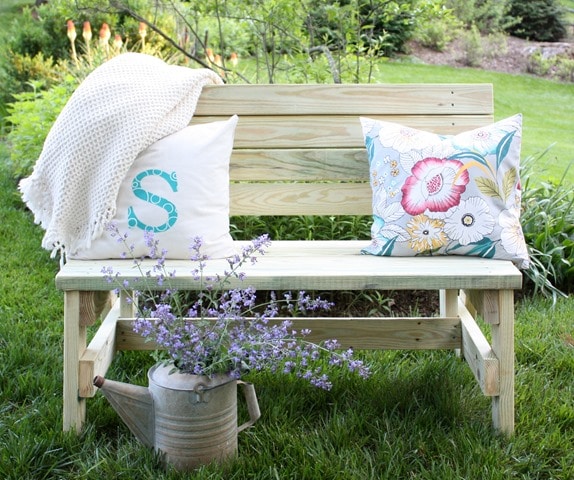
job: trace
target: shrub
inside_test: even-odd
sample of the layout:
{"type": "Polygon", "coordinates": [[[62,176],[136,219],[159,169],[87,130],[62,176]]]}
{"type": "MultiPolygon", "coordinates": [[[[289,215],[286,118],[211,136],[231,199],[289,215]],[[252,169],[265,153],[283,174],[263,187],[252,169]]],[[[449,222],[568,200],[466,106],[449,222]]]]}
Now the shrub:
{"type": "Polygon", "coordinates": [[[574,82],[574,58],[557,57],[557,61],[555,71],[555,76],[559,79],[568,82],[574,82]]]}
{"type": "Polygon", "coordinates": [[[528,56],[526,68],[529,73],[540,76],[550,76],[563,81],[570,82],[574,81],[574,57],[566,53],[550,56],[545,56],[541,50],[536,50],[535,52],[528,56]]]}
{"type": "Polygon", "coordinates": [[[553,42],[558,41],[566,36],[566,29],[563,18],[564,14],[564,8],[555,0],[511,0],[510,15],[520,20],[518,23],[511,26],[506,30],[513,35],[522,38],[538,41],[542,41],[553,42]]]}
{"type": "Polygon", "coordinates": [[[33,167],[41,152],[44,141],[53,123],[77,85],[77,80],[68,75],[62,83],[44,91],[40,89],[42,85],[38,82],[32,82],[33,92],[23,92],[15,95],[16,102],[8,105],[8,119],[12,124],[12,128],[8,135],[8,141],[10,148],[10,167],[14,177],[21,178],[27,176],[31,173],[33,167]]]}
{"type": "Polygon", "coordinates": [[[495,33],[506,30],[514,21],[509,14],[510,6],[510,0],[445,0],[446,7],[452,10],[457,18],[468,28],[474,26],[483,34],[495,33]]]}
{"type": "Polygon", "coordinates": [[[491,58],[496,58],[505,55],[508,51],[508,46],[507,35],[501,32],[496,33],[491,33],[487,35],[484,39],[485,45],[487,51],[486,54],[491,58]]]}
{"type": "MultiPolygon", "coordinates": [[[[67,31],[68,27],[67,20],[72,21],[77,31],[75,47],[79,55],[86,52],[86,44],[82,36],[82,28],[85,21],[89,21],[93,30],[92,50],[96,50],[99,43],[99,32],[104,23],[108,25],[111,31],[110,45],[116,33],[121,36],[124,47],[128,46],[130,50],[140,49],[137,21],[109,6],[104,0],[80,2],[76,0],[52,0],[36,8],[34,16],[29,8],[25,8],[4,33],[3,37],[5,43],[0,51],[0,81],[3,88],[0,92],[0,114],[4,117],[6,104],[12,101],[15,93],[30,91],[30,82],[42,81],[45,89],[60,81],[69,69],[63,64],[71,55],[71,47],[67,31]]],[[[163,29],[171,31],[176,20],[168,14],[159,15],[155,16],[157,24],[163,29]]],[[[159,36],[149,32],[147,47],[152,43],[155,50],[165,49],[165,42],[159,36]]],[[[140,7],[139,14],[145,17],[152,8],[142,0],[138,0],[130,5],[140,7]]]]}
{"type": "Polygon", "coordinates": [[[485,55],[482,42],[482,38],[477,27],[473,25],[469,30],[463,32],[461,36],[463,56],[461,60],[466,66],[477,67],[482,63],[485,55]]]}
{"type": "Polygon", "coordinates": [[[527,280],[526,287],[538,293],[556,298],[564,293],[574,293],[574,193],[570,187],[564,183],[565,173],[561,181],[544,183],[534,185],[530,181],[534,173],[532,166],[539,162],[543,154],[536,158],[530,158],[525,161],[525,169],[522,175],[523,179],[523,210],[521,219],[522,225],[532,262],[531,266],[525,273],[527,280]]]}
{"type": "Polygon", "coordinates": [[[443,51],[447,46],[459,33],[462,24],[456,17],[451,9],[446,8],[443,0],[429,0],[421,4],[421,13],[417,20],[417,25],[415,33],[415,39],[419,41],[423,46],[438,51],[443,51]]]}
{"type": "Polygon", "coordinates": [[[404,51],[406,43],[412,38],[420,11],[417,0],[407,0],[380,2],[376,2],[372,0],[341,0],[329,4],[317,2],[309,14],[308,21],[308,35],[312,44],[328,44],[341,51],[346,51],[361,48],[369,48],[376,44],[379,56],[390,56],[404,51]]]}

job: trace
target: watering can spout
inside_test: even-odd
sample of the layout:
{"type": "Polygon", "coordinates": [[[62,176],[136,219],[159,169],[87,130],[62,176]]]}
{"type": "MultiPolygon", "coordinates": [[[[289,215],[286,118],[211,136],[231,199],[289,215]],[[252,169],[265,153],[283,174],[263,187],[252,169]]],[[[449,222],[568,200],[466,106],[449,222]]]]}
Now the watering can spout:
{"type": "Polygon", "coordinates": [[[148,388],[115,381],[106,379],[100,376],[96,376],[93,381],[93,384],[100,389],[111,405],[131,431],[142,443],[150,448],[154,446],[154,427],[155,421],[154,417],[153,398],[148,388]]]}

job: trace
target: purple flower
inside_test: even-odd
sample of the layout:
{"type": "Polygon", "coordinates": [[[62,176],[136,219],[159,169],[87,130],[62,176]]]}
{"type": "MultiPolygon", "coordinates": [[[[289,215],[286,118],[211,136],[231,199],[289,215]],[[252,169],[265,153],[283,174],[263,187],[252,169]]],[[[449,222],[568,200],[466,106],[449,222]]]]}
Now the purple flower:
{"type": "MultiPolygon", "coordinates": [[[[150,270],[142,270],[142,260],[133,258],[142,278],[154,278],[156,291],[137,291],[109,267],[101,270],[107,282],[117,284],[118,288],[128,292],[138,310],[138,315],[133,325],[134,331],[161,348],[160,358],[173,363],[180,371],[201,375],[228,373],[237,379],[250,371],[264,370],[300,377],[318,388],[329,389],[333,386],[328,374],[333,369],[345,369],[366,378],[370,372],[362,361],[355,359],[351,350],[341,352],[337,340],[330,340],[317,344],[306,340],[312,330],[304,329],[299,332],[293,329],[293,324],[288,318],[276,323],[272,321],[285,312],[290,315],[312,311],[328,310],[333,304],[320,298],[313,298],[304,292],[282,294],[280,300],[273,291],[260,305],[254,288],[229,289],[228,285],[231,279],[245,280],[245,274],[240,270],[246,263],[254,264],[270,244],[269,236],[262,235],[243,248],[241,254],[228,258],[228,269],[212,277],[203,274],[209,260],[201,251],[203,240],[199,237],[193,238],[190,247],[191,273],[193,280],[200,284],[201,290],[183,295],[170,285],[177,272],[167,270],[166,260],[167,252],[159,249],[159,243],[152,232],[144,232],[144,240],[149,250],[147,257],[156,261],[150,270]]],[[[127,246],[127,237],[115,233],[127,246]]],[[[131,283],[138,284],[138,279],[131,283]]]]}

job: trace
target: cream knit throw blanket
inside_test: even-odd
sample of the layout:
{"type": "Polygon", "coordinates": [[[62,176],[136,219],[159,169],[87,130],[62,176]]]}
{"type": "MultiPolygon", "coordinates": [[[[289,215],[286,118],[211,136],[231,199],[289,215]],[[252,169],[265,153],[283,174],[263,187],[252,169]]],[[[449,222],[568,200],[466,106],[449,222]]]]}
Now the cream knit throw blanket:
{"type": "Polygon", "coordinates": [[[20,188],[23,199],[45,231],[41,246],[52,251],[52,255],[76,252],[79,248],[89,248],[92,240],[101,235],[106,225],[115,215],[117,197],[121,183],[138,154],[156,141],[187,126],[191,120],[203,85],[221,83],[221,78],[208,69],[192,69],[168,64],[157,58],[139,53],[126,53],[113,58],[96,69],[84,80],[71,97],[50,130],[31,176],[21,181],[20,188]]]}

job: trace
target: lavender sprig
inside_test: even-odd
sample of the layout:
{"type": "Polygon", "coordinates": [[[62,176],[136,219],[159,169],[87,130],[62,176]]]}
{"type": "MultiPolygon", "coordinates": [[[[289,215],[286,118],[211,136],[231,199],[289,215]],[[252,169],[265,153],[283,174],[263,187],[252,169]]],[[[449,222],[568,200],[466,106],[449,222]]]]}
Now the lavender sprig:
{"type": "MultiPolygon", "coordinates": [[[[163,362],[172,362],[180,372],[210,376],[220,373],[226,373],[238,378],[250,371],[266,371],[296,376],[319,388],[328,390],[333,386],[328,374],[335,369],[345,369],[366,379],[370,374],[369,367],[354,357],[351,349],[344,351],[336,340],[329,340],[319,343],[308,341],[311,330],[294,331],[291,320],[278,320],[281,311],[294,315],[308,312],[329,310],[333,304],[320,298],[314,298],[302,291],[294,295],[289,291],[280,299],[272,292],[268,300],[258,303],[255,289],[249,286],[239,289],[229,289],[231,278],[245,280],[245,274],[240,270],[244,264],[256,264],[259,256],[264,255],[270,241],[267,235],[260,236],[244,247],[240,254],[228,258],[228,268],[213,278],[206,277],[204,271],[209,259],[202,252],[202,238],[194,238],[190,247],[193,277],[200,285],[192,302],[184,303],[181,295],[169,285],[177,273],[166,271],[166,252],[159,249],[159,243],[150,232],[145,232],[144,240],[149,251],[148,257],[156,261],[151,270],[144,271],[142,259],[133,258],[141,277],[155,277],[158,291],[151,288],[144,292],[134,289],[109,267],[101,270],[107,281],[116,284],[119,290],[130,291],[129,296],[137,307],[137,316],[133,326],[134,331],[158,346],[163,362]]],[[[133,251],[126,235],[122,235],[112,224],[109,230],[127,250],[126,259],[133,251]]]]}

